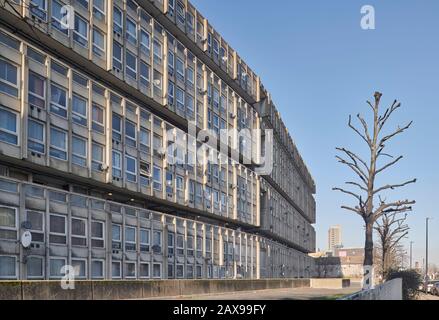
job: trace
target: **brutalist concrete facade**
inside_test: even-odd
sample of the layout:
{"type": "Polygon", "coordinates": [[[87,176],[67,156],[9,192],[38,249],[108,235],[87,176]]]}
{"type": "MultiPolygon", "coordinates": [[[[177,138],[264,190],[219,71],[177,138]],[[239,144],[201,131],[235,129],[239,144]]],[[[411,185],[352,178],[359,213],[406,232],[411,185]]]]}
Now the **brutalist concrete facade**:
{"type": "Polygon", "coordinates": [[[267,92],[258,77],[188,1],[72,1],[44,0],[38,5],[11,1],[0,13],[0,279],[55,279],[62,276],[60,269],[64,265],[73,265],[81,279],[139,279],[208,278],[249,279],[312,276],[314,268],[313,260],[306,254],[315,250],[315,233],[312,225],[315,221],[314,183],[267,92]],[[201,148],[205,142],[188,134],[192,126],[197,133],[208,131],[214,139],[221,137],[222,130],[273,129],[274,166],[272,171],[259,174],[261,151],[268,144],[267,136],[245,138],[234,132],[225,138],[230,148],[222,149],[223,141],[210,148],[221,152],[213,162],[212,153],[201,148]],[[73,10],[71,29],[63,27],[62,10],[73,10]],[[25,249],[20,242],[20,237],[27,229],[32,233],[32,244],[25,249]],[[256,156],[248,161],[245,150],[256,156]],[[237,159],[232,156],[235,149],[241,155],[237,159]]]}

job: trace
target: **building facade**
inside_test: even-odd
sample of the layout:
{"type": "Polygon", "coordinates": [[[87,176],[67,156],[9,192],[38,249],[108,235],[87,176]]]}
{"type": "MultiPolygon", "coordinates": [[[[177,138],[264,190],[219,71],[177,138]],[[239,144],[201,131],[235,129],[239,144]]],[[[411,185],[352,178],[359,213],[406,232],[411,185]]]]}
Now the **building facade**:
{"type": "Polygon", "coordinates": [[[328,231],[328,249],[329,251],[333,251],[342,246],[342,230],[340,225],[334,225],[336,226],[331,226],[328,231]]]}
{"type": "Polygon", "coordinates": [[[314,263],[307,253],[315,251],[315,219],[314,182],[269,95],[258,77],[188,1],[79,0],[75,1],[46,0],[31,3],[27,0],[8,0],[0,12],[0,279],[54,279],[62,277],[62,266],[73,265],[79,278],[88,279],[250,278],[309,277],[314,273],[314,263]],[[259,170],[266,145],[273,145],[273,170],[265,172],[259,170]],[[271,128],[274,136],[243,136],[241,131],[271,128]],[[33,237],[28,247],[20,239],[27,230],[33,237]]]}

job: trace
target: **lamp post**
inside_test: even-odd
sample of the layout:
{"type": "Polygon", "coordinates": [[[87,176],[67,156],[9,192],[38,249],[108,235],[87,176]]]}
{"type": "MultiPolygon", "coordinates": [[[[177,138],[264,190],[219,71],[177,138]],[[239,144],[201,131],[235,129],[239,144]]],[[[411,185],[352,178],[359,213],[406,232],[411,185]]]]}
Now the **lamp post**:
{"type": "Polygon", "coordinates": [[[427,292],[428,284],[428,247],[428,222],[433,218],[427,217],[426,220],[426,249],[425,266],[425,286],[424,286],[426,294],[428,291],[427,292]]]}
{"type": "Polygon", "coordinates": [[[412,269],[412,246],[414,242],[412,241],[410,241],[410,269],[412,269]]]}

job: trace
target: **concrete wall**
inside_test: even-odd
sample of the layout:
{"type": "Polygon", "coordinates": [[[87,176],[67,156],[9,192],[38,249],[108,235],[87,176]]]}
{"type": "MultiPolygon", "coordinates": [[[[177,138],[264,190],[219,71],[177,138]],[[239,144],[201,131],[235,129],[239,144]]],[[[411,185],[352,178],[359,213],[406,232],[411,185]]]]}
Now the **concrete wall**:
{"type": "Polygon", "coordinates": [[[310,279],[310,287],[313,288],[338,289],[340,289],[345,288],[350,286],[350,279],[334,278],[317,278],[313,279],[310,279]]]}
{"type": "Polygon", "coordinates": [[[128,281],[124,280],[118,281],[75,281],[75,288],[72,290],[65,290],[61,288],[60,281],[0,281],[0,300],[103,300],[134,299],[201,294],[221,293],[241,291],[303,287],[310,287],[310,279],[267,279],[265,280],[160,280],[138,281],[128,281]]]}
{"type": "Polygon", "coordinates": [[[368,290],[361,291],[352,295],[345,297],[340,300],[402,300],[402,278],[397,278],[399,279],[394,279],[386,282],[372,289],[368,290]]]}

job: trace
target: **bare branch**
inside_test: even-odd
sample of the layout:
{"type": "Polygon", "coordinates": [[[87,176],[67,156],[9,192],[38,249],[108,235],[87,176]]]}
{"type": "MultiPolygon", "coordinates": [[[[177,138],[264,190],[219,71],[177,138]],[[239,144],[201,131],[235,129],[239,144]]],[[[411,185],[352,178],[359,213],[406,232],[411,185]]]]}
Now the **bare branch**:
{"type": "Polygon", "coordinates": [[[367,171],[369,171],[369,168],[365,161],[362,159],[357,155],[351,151],[345,148],[340,147],[336,147],[336,150],[343,152],[349,156],[357,167],[358,167],[358,165],[357,161],[358,161],[363,164],[367,171]]]}
{"type": "Polygon", "coordinates": [[[371,144],[363,134],[356,128],[352,125],[351,120],[351,115],[349,115],[349,117],[348,126],[358,134],[369,146],[370,148],[371,144]]]}
{"type": "Polygon", "coordinates": [[[337,158],[339,162],[348,166],[358,175],[363,182],[367,185],[367,180],[368,178],[361,168],[360,169],[358,165],[355,165],[355,163],[351,163],[347,161],[339,156],[336,156],[336,160],[337,158]]]}
{"type": "Polygon", "coordinates": [[[361,208],[356,207],[354,208],[346,206],[341,206],[341,208],[347,210],[352,211],[356,213],[362,217],[364,217],[364,213],[359,209],[361,208]]]}
{"type": "Polygon", "coordinates": [[[373,194],[376,194],[385,190],[389,189],[393,190],[396,188],[402,187],[407,185],[409,184],[416,183],[417,179],[413,179],[411,180],[410,180],[400,184],[386,185],[377,189],[373,191],[373,194]]]}
{"type": "Polygon", "coordinates": [[[362,205],[362,201],[360,195],[358,195],[350,191],[345,190],[340,188],[332,188],[333,191],[339,191],[346,194],[351,195],[357,199],[360,203],[360,207],[362,205]]]}
{"type": "Polygon", "coordinates": [[[403,156],[400,156],[391,162],[387,164],[381,168],[377,170],[376,169],[376,174],[380,173],[381,172],[390,167],[398,162],[402,159],[403,159],[403,156]]]}
{"type": "Polygon", "coordinates": [[[345,182],[345,184],[352,185],[356,186],[362,190],[367,192],[367,188],[364,187],[360,184],[356,182],[355,182],[347,181],[349,182],[345,182]]]}
{"type": "Polygon", "coordinates": [[[385,142],[389,140],[395,136],[403,132],[408,129],[412,125],[413,121],[410,121],[407,125],[401,128],[402,127],[398,127],[396,131],[391,134],[388,135],[381,139],[381,140],[378,145],[382,145],[385,142]]]}

